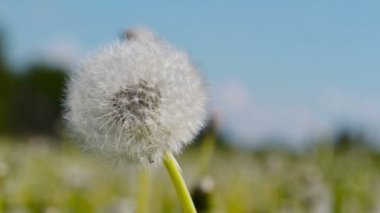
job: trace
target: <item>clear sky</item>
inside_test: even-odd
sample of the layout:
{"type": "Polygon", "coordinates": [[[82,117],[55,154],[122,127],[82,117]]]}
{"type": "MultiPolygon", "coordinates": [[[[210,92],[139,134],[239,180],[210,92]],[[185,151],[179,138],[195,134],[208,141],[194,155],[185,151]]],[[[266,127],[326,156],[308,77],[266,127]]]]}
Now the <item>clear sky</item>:
{"type": "Polygon", "coordinates": [[[353,125],[362,127],[374,134],[380,130],[380,1],[342,1],[327,0],[315,1],[212,1],[97,1],[47,0],[25,1],[0,0],[0,26],[5,32],[10,60],[17,66],[21,66],[31,60],[39,58],[71,66],[90,51],[118,37],[125,28],[136,26],[145,26],[151,28],[164,38],[190,53],[210,82],[213,109],[218,112],[222,128],[237,138],[256,139],[275,135],[290,139],[295,143],[316,134],[328,132],[343,125],[353,125]]]}

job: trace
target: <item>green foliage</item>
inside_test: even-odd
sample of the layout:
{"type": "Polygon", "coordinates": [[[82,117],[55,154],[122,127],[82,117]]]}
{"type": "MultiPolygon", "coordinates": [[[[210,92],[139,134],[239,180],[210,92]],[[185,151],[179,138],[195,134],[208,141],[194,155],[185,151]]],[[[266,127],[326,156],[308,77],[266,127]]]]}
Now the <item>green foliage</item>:
{"type": "MultiPolygon", "coordinates": [[[[286,152],[266,150],[258,155],[248,151],[216,149],[207,173],[215,185],[209,189],[206,203],[210,201],[208,212],[375,212],[379,207],[380,181],[380,161],[378,156],[365,149],[352,149],[342,153],[335,152],[332,146],[322,145],[307,153],[294,155],[286,152]]],[[[74,147],[66,144],[59,148],[31,141],[28,145],[6,142],[0,143],[0,212],[9,212],[26,210],[32,212],[58,211],[63,212],[133,212],[138,192],[138,174],[127,167],[114,168],[100,159],[82,153],[74,147]]],[[[174,190],[163,168],[157,168],[151,175],[149,210],[153,212],[180,212],[180,207],[174,190]]],[[[199,177],[198,169],[199,147],[192,147],[179,158],[186,180],[190,188],[198,186],[199,177]]]]}
{"type": "Polygon", "coordinates": [[[13,74],[5,70],[0,71],[0,133],[12,133],[17,135],[26,133],[33,134],[57,134],[59,122],[61,118],[62,108],[61,101],[63,97],[63,92],[65,73],[60,69],[42,65],[34,65],[26,73],[13,74]]]}
{"type": "Polygon", "coordinates": [[[9,130],[7,124],[6,126],[6,121],[8,118],[8,112],[10,111],[11,107],[9,103],[12,89],[13,90],[15,83],[15,81],[12,75],[4,70],[1,69],[1,63],[0,66],[0,130],[9,130]]]}
{"type": "Polygon", "coordinates": [[[63,91],[65,74],[62,70],[48,66],[40,65],[33,65],[27,72],[17,76],[17,85],[11,92],[12,94],[8,102],[10,106],[8,113],[9,117],[7,123],[13,132],[21,133],[56,134],[58,130],[58,126],[62,110],[61,101],[63,98],[63,91]]]}

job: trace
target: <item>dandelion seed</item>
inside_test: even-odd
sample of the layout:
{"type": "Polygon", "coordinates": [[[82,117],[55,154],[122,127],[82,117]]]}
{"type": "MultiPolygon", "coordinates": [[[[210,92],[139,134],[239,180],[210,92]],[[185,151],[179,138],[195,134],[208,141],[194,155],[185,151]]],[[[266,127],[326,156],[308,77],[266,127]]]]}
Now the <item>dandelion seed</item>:
{"type": "Polygon", "coordinates": [[[72,73],[67,89],[66,105],[67,109],[66,118],[73,131],[83,138],[83,146],[87,149],[100,151],[106,155],[116,159],[142,165],[161,162],[165,152],[179,153],[185,145],[189,144],[202,127],[206,117],[207,96],[204,81],[200,74],[190,60],[188,55],[169,44],[147,29],[139,29],[126,32],[126,40],[113,42],[102,48],[84,61],[80,67],[72,73]]]}

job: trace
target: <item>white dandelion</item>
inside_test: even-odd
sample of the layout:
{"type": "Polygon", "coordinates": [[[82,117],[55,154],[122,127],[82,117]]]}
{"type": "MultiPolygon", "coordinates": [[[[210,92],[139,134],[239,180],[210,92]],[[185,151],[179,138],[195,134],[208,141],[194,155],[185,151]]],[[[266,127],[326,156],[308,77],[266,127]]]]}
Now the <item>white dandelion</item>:
{"type": "Polygon", "coordinates": [[[158,37],[148,29],[139,29],[126,32],[126,40],[112,42],[87,58],[79,68],[72,73],[67,88],[67,96],[65,102],[67,109],[66,118],[71,129],[81,137],[85,149],[100,151],[108,156],[121,161],[127,161],[140,165],[152,165],[163,161],[176,189],[185,212],[196,212],[183,179],[178,165],[172,153],[178,154],[184,146],[190,143],[203,126],[206,118],[207,93],[204,80],[196,68],[192,63],[188,55],[158,37]]]}
{"type": "Polygon", "coordinates": [[[126,40],[113,42],[93,54],[73,73],[67,88],[67,96],[66,103],[68,111],[66,117],[71,128],[82,137],[85,149],[99,150],[106,154],[116,158],[136,163],[148,163],[159,162],[165,152],[179,153],[184,146],[189,144],[205,123],[207,96],[204,80],[196,68],[191,62],[188,55],[164,41],[145,28],[126,32],[126,40]]]}

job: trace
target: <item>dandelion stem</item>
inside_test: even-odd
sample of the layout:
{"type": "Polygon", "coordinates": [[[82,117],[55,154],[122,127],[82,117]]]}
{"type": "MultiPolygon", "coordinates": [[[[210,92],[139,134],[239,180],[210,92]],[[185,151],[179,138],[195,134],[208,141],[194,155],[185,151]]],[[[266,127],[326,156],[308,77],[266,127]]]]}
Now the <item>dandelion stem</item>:
{"type": "Polygon", "coordinates": [[[182,176],[180,168],[177,161],[171,152],[166,152],[163,161],[166,168],[173,184],[179,198],[182,208],[185,213],[196,213],[196,210],[192,200],[189,192],[182,176]]]}
{"type": "Polygon", "coordinates": [[[139,181],[137,199],[137,207],[136,212],[139,213],[145,213],[149,212],[149,208],[150,188],[150,172],[148,169],[144,168],[139,172],[139,181]]]}
{"type": "Polygon", "coordinates": [[[214,132],[206,134],[206,135],[202,142],[201,146],[199,162],[199,169],[198,174],[200,178],[206,174],[214,152],[216,143],[216,136],[214,132]]]}

